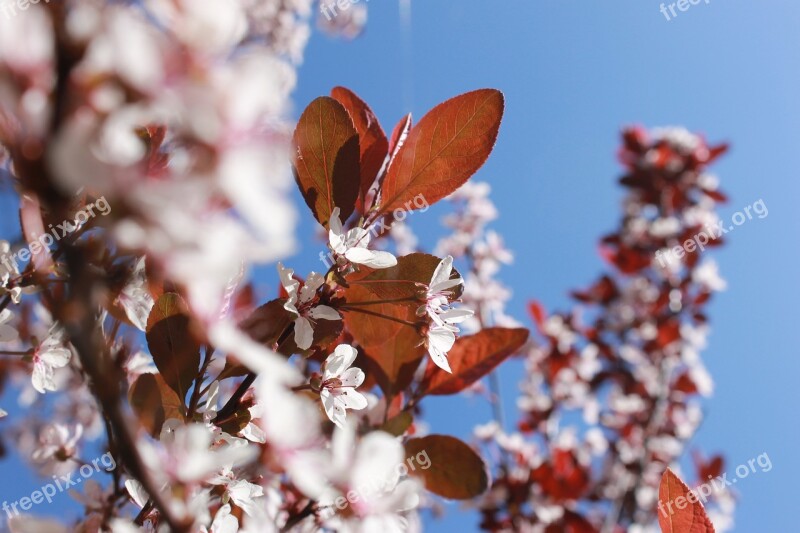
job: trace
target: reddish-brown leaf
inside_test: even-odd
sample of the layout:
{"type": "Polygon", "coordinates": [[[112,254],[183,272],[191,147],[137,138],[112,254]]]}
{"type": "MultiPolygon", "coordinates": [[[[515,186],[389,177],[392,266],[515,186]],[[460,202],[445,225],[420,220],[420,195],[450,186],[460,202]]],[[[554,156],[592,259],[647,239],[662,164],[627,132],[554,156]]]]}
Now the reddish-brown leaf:
{"type": "Polygon", "coordinates": [[[285,355],[291,355],[292,352],[286,351],[286,346],[275,346],[276,342],[285,340],[292,334],[291,330],[293,326],[294,316],[284,308],[285,299],[275,299],[255,309],[240,325],[241,329],[246,332],[254,340],[272,349],[277,349],[285,355]]]}
{"type": "Polygon", "coordinates": [[[377,118],[368,105],[349,89],[342,87],[335,87],[330,95],[345,107],[348,112],[358,133],[360,148],[360,190],[356,205],[358,212],[364,213],[364,202],[368,191],[385,161],[388,153],[389,143],[383,130],[377,118]]]}
{"type": "Polygon", "coordinates": [[[459,439],[444,435],[431,435],[420,438],[410,439],[405,445],[407,461],[413,468],[409,467],[409,474],[421,478],[427,490],[446,498],[462,500],[471,499],[485,492],[490,484],[486,466],[480,456],[471,448],[459,439]]]}
{"type": "MultiPolygon", "coordinates": [[[[391,299],[414,298],[425,289],[415,283],[429,284],[434,272],[441,261],[437,256],[421,253],[413,253],[398,258],[397,263],[394,267],[376,270],[357,281],[373,295],[373,299],[387,300],[391,299]]],[[[452,300],[460,297],[463,290],[463,284],[452,288],[453,294],[452,300]]],[[[406,304],[418,307],[423,302],[409,300],[406,304]]],[[[460,277],[459,273],[453,268],[451,279],[460,277]]]]}
{"type": "MultiPolygon", "coordinates": [[[[358,344],[367,347],[379,346],[396,336],[402,327],[413,331],[412,327],[383,317],[390,317],[414,322],[416,318],[412,310],[397,303],[384,303],[375,305],[357,305],[351,310],[344,310],[343,315],[344,323],[358,344]]],[[[364,285],[353,285],[342,292],[347,301],[357,304],[378,300],[364,285]]]]}
{"type": "Polygon", "coordinates": [[[714,533],[714,528],[696,494],[687,487],[671,470],[667,469],[662,476],[659,491],[658,522],[663,533],[714,533]]]}
{"type": "Polygon", "coordinates": [[[372,363],[371,368],[379,385],[387,396],[393,396],[407,388],[412,382],[414,375],[426,353],[425,347],[421,345],[422,339],[414,330],[406,326],[401,326],[402,328],[391,338],[382,344],[365,347],[366,356],[372,363]]]}
{"type": "Polygon", "coordinates": [[[156,437],[160,434],[163,423],[169,418],[183,419],[182,402],[178,396],[166,383],[160,374],[151,374],[147,373],[139,376],[129,390],[129,402],[140,422],[150,435],[156,437]]]}
{"type": "Polygon", "coordinates": [[[184,301],[177,293],[165,293],[157,300],[150,313],[146,327],[146,340],[154,361],[165,381],[178,395],[181,401],[185,400],[187,393],[199,371],[200,357],[200,346],[189,330],[190,318],[184,301]]]}
{"type": "Polygon", "coordinates": [[[486,328],[473,335],[459,338],[448,354],[448,360],[452,370],[452,374],[445,372],[430,361],[421,385],[421,390],[430,395],[443,395],[454,394],[466,388],[489,373],[504,360],[522,347],[527,340],[530,332],[524,328],[509,329],[505,328],[486,328]]]}
{"type": "Polygon", "coordinates": [[[491,152],[497,137],[504,108],[504,99],[502,93],[493,89],[483,89],[459,96],[440,104],[432,110],[414,127],[389,168],[382,187],[382,201],[380,212],[385,213],[398,208],[409,210],[409,204],[417,195],[422,195],[430,205],[452,193],[483,165],[491,152]]]}
{"type": "Polygon", "coordinates": [[[353,212],[360,188],[359,136],[347,111],[338,101],[329,97],[321,97],[314,100],[305,110],[299,120],[295,130],[293,139],[296,150],[293,166],[295,178],[306,202],[317,220],[327,229],[331,213],[336,206],[341,210],[341,220],[346,220],[353,212]]]}

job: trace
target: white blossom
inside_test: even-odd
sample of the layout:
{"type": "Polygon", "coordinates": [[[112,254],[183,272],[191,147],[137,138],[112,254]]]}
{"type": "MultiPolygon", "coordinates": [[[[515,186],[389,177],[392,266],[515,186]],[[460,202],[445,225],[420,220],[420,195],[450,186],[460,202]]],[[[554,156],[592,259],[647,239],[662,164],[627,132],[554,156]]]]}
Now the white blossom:
{"type": "Polygon", "coordinates": [[[390,252],[368,250],[371,237],[368,231],[360,227],[353,228],[345,233],[340,218],[340,211],[337,206],[332,212],[329,222],[329,246],[337,257],[337,263],[342,261],[359,264],[378,269],[391,267],[397,264],[396,258],[390,252]]]}
{"type": "Polygon", "coordinates": [[[68,364],[71,357],[71,350],[63,345],[63,333],[56,325],[51,330],[48,337],[36,348],[32,356],[34,364],[32,376],[32,382],[33,386],[39,393],[44,394],[46,390],[53,391],[57,390],[56,384],[54,380],[54,373],[56,369],[63,368],[68,364]]]}
{"type": "Polygon", "coordinates": [[[334,352],[330,354],[322,366],[322,375],[320,389],[321,400],[327,416],[339,427],[343,427],[346,416],[346,409],[362,410],[368,405],[367,398],[356,390],[364,381],[365,375],[361,368],[351,367],[357,356],[357,350],[350,345],[342,344],[335,348],[334,352]]]}
{"type": "Polygon", "coordinates": [[[118,301],[123,308],[128,318],[139,330],[146,331],[147,320],[154,304],[154,300],[148,287],[145,271],[145,258],[142,256],[136,264],[130,278],[118,297],[118,301]]]}
{"type": "Polygon", "coordinates": [[[297,345],[302,351],[307,349],[313,344],[314,321],[319,319],[326,320],[341,320],[339,313],[334,309],[328,306],[314,304],[317,291],[324,283],[324,277],[312,271],[302,289],[299,282],[293,278],[294,271],[283,267],[282,263],[278,263],[278,269],[281,283],[288,295],[284,308],[296,316],[294,323],[294,338],[297,345]]]}

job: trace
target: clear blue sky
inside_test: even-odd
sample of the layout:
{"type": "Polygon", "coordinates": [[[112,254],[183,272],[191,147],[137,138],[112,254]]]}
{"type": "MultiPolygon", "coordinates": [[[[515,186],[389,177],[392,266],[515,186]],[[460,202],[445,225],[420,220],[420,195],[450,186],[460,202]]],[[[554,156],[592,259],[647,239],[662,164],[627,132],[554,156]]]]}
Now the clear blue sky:
{"type": "MultiPolygon", "coordinates": [[[[736,465],[767,451],[772,461],[773,471],[751,476],[735,486],[741,496],[736,531],[794,531],[792,513],[800,462],[795,451],[800,434],[791,410],[798,405],[800,367],[792,323],[799,294],[796,277],[800,220],[794,201],[800,198],[797,176],[800,116],[800,5],[794,0],[715,0],[697,5],[668,23],[655,0],[582,1],[534,0],[426,0],[413,3],[410,48],[400,27],[397,0],[371,0],[368,32],[357,41],[345,44],[315,33],[310,43],[296,96],[298,109],[336,85],[347,85],[367,100],[388,129],[404,113],[412,110],[417,118],[443,99],[480,87],[494,87],[506,92],[507,112],[495,152],[477,177],[490,182],[501,216],[494,226],[516,253],[516,263],[503,271],[503,280],[516,290],[510,312],[524,321],[526,300],[536,297],[550,309],[569,306],[568,289],[587,285],[603,267],[595,251],[598,237],[617,225],[621,195],[615,153],[622,124],[683,125],[706,134],[711,141],[730,140],[734,150],[714,169],[733,201],[723,210],[723,217],[762,198],[770,215],[737,228],[723,251],[714,253],[730,287],[710,307],[712,330],[709,349],[703,354],[716,383],[715,395],[707,404],[707,419],[696,441],[704,450],[725,452],[730,472],[736,465]]],[[[489,407],[479,400],[437,398],[426,403],[426,414],[436,431],[468,437],[474,425],[491,419],[489,407]]],[[[11,460],[0,461],[0,499],[16,499],[41,485],[11,460]]],[[[478,520],[451,504],[443,521],[425,519],[430,531],[473,531],[478,520]]],[[[513,408],[521,366],[512,364],[501,369],[506,408],[513,408]]],[[[300,272],[318,268],[318,246],[312,244],[289,261],[300,272]]],[[[417,229],[437,224],[433,210],[415,220],[417,229]]],[[[64,496],[41,512],[63,513],[70,499],[64,496]]],[[[313,230],[303,204],[301,233],[308,238],[313,230]]]]}

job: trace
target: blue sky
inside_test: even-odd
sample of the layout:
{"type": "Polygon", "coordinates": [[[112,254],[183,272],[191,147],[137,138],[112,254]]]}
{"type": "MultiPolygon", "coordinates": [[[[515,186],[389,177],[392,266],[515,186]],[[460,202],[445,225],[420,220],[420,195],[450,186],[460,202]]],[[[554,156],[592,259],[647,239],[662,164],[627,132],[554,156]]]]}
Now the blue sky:
{"type": "MultiPolygon", "coordinates": [[[[734,149],[714,169],[731,198],[722,218],[762,198],[770,215],[737,228],[722,251],[714,252],[729,286],[711,305],[712,337],[704,357],[717,385],[715,395],[707,404],[707,417],[695,443],[707,451],[724,451],[729,470],[767,451],[774,469],[747,478],[735,486],[742,497],[736,515],[737,531],[793,531],[790,512],[800,461],[794,450],[800,433],[790,410],[798,405],[800,368],[790,318],[800,294],[796,277],[800,220],[793,202],[800,197],[800,186],[795,178],[800,140],[800,72],[800,4],[791,0],[714,0],[694,6],[668,23],[655,0],[590,1],[524,0],[424,0],[413,5],[409,40],[401,29],[397,0],[371,0],[368,29],[360,39],[346,44],[315,33],[311,40],[295,98],[299,108],[336,85],[347,85],[369,102],[387,129],[409,110],[417,117],[444,99],[479,87],[495,87],[505,92],[508,109],[495,152],[476,178],[490,182],[501,216],[494,225],[516,254],[516,262],[501,273],[504,281],[516,290],[510,312],[525,321],[524,304],[534,297],[551,309],[569,306],[568,290],[591,283],[603,266],[596,253],[597,238],[617,225],[621,192],[615,183],[620,171],[615,161],[619,129],[625,124],[682,125],[705,134],[712,141],[730,141],[734,149]]],[[[482,401],[463,398],[428,399],[425,413],[435,431],[467,437],[474,425],[491,419],[489,407],[482,401]]],[[[13,459],[0,462],[0,499],[13,500],[41,485],[13,459]]],[[[477,518],[448,503],[443,520],[425,519],[430,531],[475,531],[477,518]]],[[[506,409],[513,408],[521,366],[512,364],[500,369],[506,409]]],[[[319,268],[317,243],[305,246],[290,262],[300,272],[319,268]]],[[[417,229],[437,226],[435,210],[413,218],[417,229]]],[[[64,494],[43,513],[65,513],[70,499],[64,494]]],[[[303,203],[298,204],[304,219],[300,232],[309,238],[313,228],[303,203]]]]}
{"type": "MultiPolygon", "coordinates": [[[[800,52],[800,5],[790,0],[702,2],[668,22],[654,0],[584,1],[505,0],[501,2],[434,0],[413,3],[410,48],[402,30],[396,0],[372,0],[367,32],[355,42],[343,43],[316,34],[310,43],[296,98],[299,108],[336,85],[345,85],[362,95],[388,129],[409,110],[417,117],[444,99],[480,87],[496,87],[506,94],[507,113],[494,154],[476,178],[490,182],[501,216],[494,226],[516,253],[516,263],[502,272],[503,280],[516,291],[511,311],[523,320],[527,299],[536,298],[552,309],[569,306],[568,289],[588,285],[603,267],[595,251],[598,237],[617,225],[621,192],[615,183],[620,171],[614,158],[621,126],[637,122],[646,126],[682,125],[705,134],[712,141],[729,141],[734,148],[714,169],[732,200],[722,211],[724,218],[762,198],[769,209],[768,217],[747,222],[730,235],[726,248],[714,254],[730,287],[711,304],[712,336],[704,356],[717,388],[707,405],[707,417],[694,443],[707,451],[724,451],[731,476],[735,466],[766,451],[773,463],[772,471],[751,476],[735,485],[742,498],[736,514],[736,531],[788,531],[795,528],[789,514],[800,464],[794,448],[800,434],[790,410],[798,405],[800,369],[790,320],[799,294],[796,277],[800,220],[793,202],[800,198],[800,186],[794,176],[800,139],[800,74],[797,69],[800,52]]],[[[436,398],[426,404],[426,415],[435,431],[468,436],[474,424],[491,419],[490,409],[481,400],[436,398]]],[[[453,503],[442,521],[426,520],[431,531],[475,530],[475,515],[462,515],[453,503]]],[[[512,364],[500,370],[507,410],[513,408],[521,366],[512,364]]],[[[434,211],[415,217],[415,228],[431,228],[438,222],[434,211]]],[[[293,263],[315,269],[314,250],[304,250],[293,263]]]]}

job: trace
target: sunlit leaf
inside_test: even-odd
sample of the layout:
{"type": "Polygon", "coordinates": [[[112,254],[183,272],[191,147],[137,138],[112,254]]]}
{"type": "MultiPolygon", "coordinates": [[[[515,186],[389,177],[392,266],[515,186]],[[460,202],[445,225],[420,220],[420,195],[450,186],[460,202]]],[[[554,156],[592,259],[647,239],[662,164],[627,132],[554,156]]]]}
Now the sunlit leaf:
{"type": "Polygon", "coordinates": [[[445,372],[430,361],[421,386],[423,393],[431,395],[441,395],[454,394],[465,389],[490,372],[508,357],[518,351],[527,341],[529,334],[528,330],[524,328],[509,329],[505,328],[486,328],[473,335],[459,338],[448,354],[448,360],[452,370],[452,374],[445,372]]]}
{"type": "Polygon", "coordinates": [[[293,139],[296,150],[293,166],[296,181],[307,204],[318,221],[327,228],[331,213],[335,207],[340,207],[342,220],[347,219],[353,212],[360,188],[359,137],[348,112],[338,101],[329,97],[321,97],[314,100],[301,115],[295,130],[293,139]]]}
{"type": "Polygon", "coordinates": [[[436,106],[414,127],[389,168],[383,184],[380,212],[385,213],[398,208],[409,210],[410,204],[416,196],[422,195],[430,205],[452,193],[483,165],[494,147],[504,109],[504,99],[502,93],[493,89],[483,89],[461,95],[436,106]]]}
{"type": "Polygon", "coordinates": [[[659,491],[658,522],[663,533],[714,533],[714,528],[698,498],[698,494],[689,489],[671,470],[667,469],[662,476],[659,491]]]}
{"type": "Polygon", "coordinates": [[[360,153],[360,189],[356,207],[359,212],[364,212],[364,202],[368,191],[387,157],[389,144],[385,134],[377,118],[368,105],[349,89],[342,87],[336,87],[331,92],[331,96],[344,106],[348,112],[359,135],[360,153]]]}

